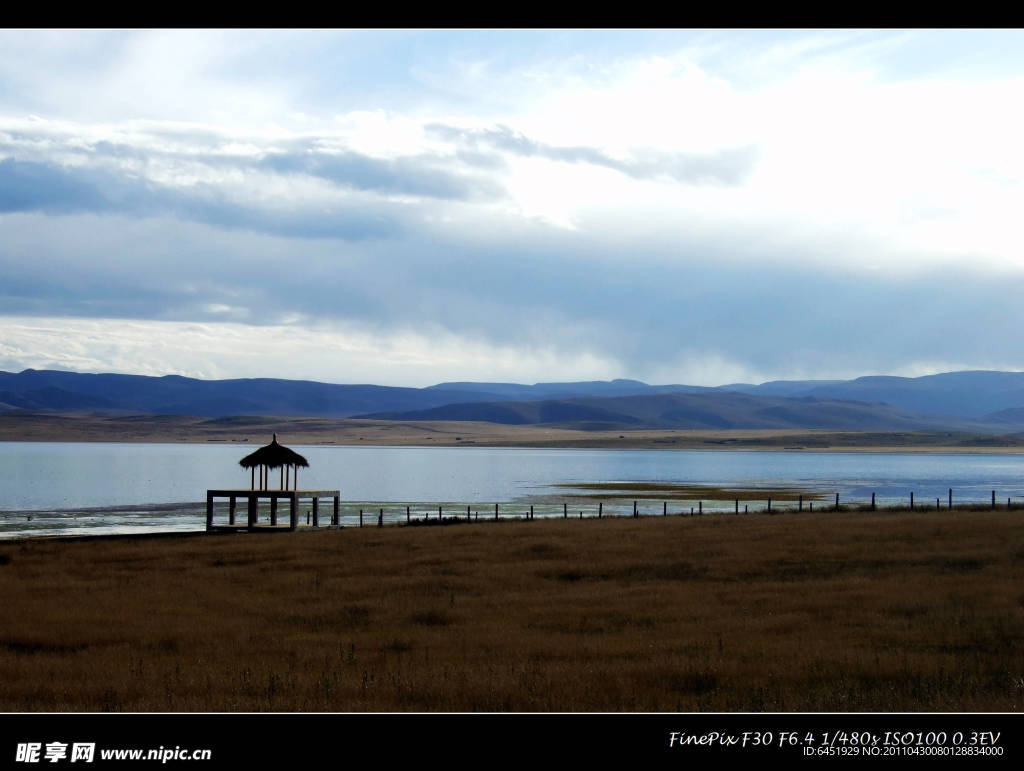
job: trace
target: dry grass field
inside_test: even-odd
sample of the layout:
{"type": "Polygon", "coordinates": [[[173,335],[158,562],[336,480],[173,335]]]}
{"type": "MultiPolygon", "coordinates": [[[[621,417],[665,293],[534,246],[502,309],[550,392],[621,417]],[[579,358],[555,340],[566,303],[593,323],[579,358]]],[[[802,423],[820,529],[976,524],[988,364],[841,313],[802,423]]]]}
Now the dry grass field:
{"type": "Polygon", "coordinates": [[[1020,711],[1024,700],[1024,514],[967,509],[950,512],[877,512],[488,522],[292,533],[45,540],[0,542],[0,711],[825,711],[1020,711]]]}
{"type": "Polygon", "coordinates": [[[504,425],[482,422],[454,421],[394,421],[293,417],[237,417],[214,419],[167,415],[104,415],[12,412],[0,413],[0,441],[133,442],[218,442],[263,445],[275,431],[288,445],[317,444],[360,446],[480,446],[627,449],[806,450],[984,453],[1024,452],[1024,434],[989,435],[950,431],[856,431],[796,429],[677,430],[670,429],[586,430],[548,425],[504,425]]]}

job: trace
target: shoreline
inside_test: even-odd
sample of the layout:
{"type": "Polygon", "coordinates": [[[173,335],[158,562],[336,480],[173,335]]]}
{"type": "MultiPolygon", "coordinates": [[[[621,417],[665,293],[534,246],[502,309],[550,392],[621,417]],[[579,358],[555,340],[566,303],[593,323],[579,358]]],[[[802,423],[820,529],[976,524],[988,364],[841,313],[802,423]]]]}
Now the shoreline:
{"type": "Polygon", "coordinates": [[[317,446],[466,447],[556,449],[612,449],[807,452],[1024,454],[1024,434],[985,434],[951,431],[858,431],[827,429],[619,429],[587,431],[550,425],[508,425],[478,422],[444,421],[395,421],[305,418],[245,417],[210,419],[181,416],[109,416],[76,414],[0,413],[0,442],[39,442],[221,444],[245,447],[262,447],[275,432],[291,445],[317,446]]]}
{"type": "MultiPolygon", "coordinates": [[[[739,500],[757,504],[757,509],[737,511],[721,505],[734,499],[706,497],[701,500],[709,506],[688,514],[679,505],[693,503],[697,498],[674,498],[670,495],[665,497],[677,508],[664,514],[644,507],[637,517],[629,514],[629,497],[609,497],[603,519],[610,521],[661,521],[665,519],[702,520],[789,516],[804,518],[822,516],[840,517],[854,515],[878,516],[925,515],[948,517],[966,514],[1004,514],[1024,510],[1024,502],[1002,503],[992,506],[987,502],[975,501],[954,504],[951,509],[944,501],[938,508],[920,499],[915,508],[903,503],[879,503],[873,507],[868,501],[855,500],[841,503],[838,509],[828,502],[832,496],[803,496],[802,508],[797,509],[797,497],[771,497],[773,508],[762,508],[764,497],[741,496],[739,500]],[[821,507],[806,506],[810,502],[821,502],[821,507]]],[[[538,511],[535,518],[526,514],[526,503],[505,503],[517,509],[505,514],[496,522],[489,516],[466,521],[459,513],[446,514],[443,524],[429,518],[434,508],[420,503],[415,517],[408,523],[400,517],[385,520],[383,526],[377,526],[375,517],[370,517],[366,525],[357,525],[351,513],[342,515],[353,519],[350,524],[313,526],[300,524],[298,531],[261,527],[250,532],[243,528],[233,531],[205,529],[205,524],[198,524],[192,529],[105,532],[51,533],[0,535],[0,547],[46,542],[80,542],[84,540],[137,539],[237,535],[294,535],[298,533],[325,533],[338,530],[355,531],[431,527],[505,525],[518,522],[561,522],[565,518],[557,513],[538,511]]],[[[202,502],[194,504],[163,505],[168,513],[194,512],[206,505],[202,502]]],[[[108,511],[112,513],[139,507],[102,507],[90,511],[108,511]]],[[[83,512],[87,509],[46,510],[47,514],[83,512]]],[[[646,507],[657,504],[653,497],[638,495],[646,507]]],[[[404,504],[377,502],[390,509],[403,509],[404,504]]],[[[541,503],[537,507],[560,509],[561,504],[541,503]]],[[[601,520],[592,510],[582,520],[601,520]]],[[[7,511],[0,515],[30,513],[7,511]]],[[[578,498],[572,505],[579,506],[578,498]]]]}

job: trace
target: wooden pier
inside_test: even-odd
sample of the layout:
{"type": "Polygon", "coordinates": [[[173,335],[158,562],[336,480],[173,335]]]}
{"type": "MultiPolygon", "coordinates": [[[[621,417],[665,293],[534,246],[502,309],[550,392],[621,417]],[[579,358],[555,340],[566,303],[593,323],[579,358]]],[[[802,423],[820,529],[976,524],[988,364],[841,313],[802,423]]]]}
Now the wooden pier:
{"type": "Polygon", "coordinates": [[[320,527],[320,517],[319,504],[321,499],[333,498],[333,507],[331,517],[331,525],[338,525],[340,497],[340,490],[295,490],[214,489],[207,490],[206,505],[206,532],[218,532],[244,530],[252,532],[258,529],[274,528],[285,529],[278,525],[278,502],[284,500],[290,502],[290,521],[287,530],[296,531],[299,525],[299,501],[311,501],[312,527],[320,527]],[[214,501],[219,498],[227,498],[229,502],[229,521],[227,525],[214,523],[214,501]],[[270,526],[258,524],[259,502],[268,498],[270,502],[270,526]],[[246,501],[246,524],[240,526],[237,522],[237,506],[240,499],[246,501]]]}

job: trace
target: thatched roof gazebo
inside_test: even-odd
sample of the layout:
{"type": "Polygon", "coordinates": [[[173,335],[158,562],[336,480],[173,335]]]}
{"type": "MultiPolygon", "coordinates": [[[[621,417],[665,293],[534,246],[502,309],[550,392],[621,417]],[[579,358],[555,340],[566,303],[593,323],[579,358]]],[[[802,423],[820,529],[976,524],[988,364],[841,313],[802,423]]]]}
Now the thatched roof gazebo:
{"type": "Polygon", "coordinates": [[[239,461],[239,465],[252,471],[252,489],[256,490],[256,468],[260,470],[260,490],[268,490],[268,477],[270,469],[281,468],[281,476],[280,489],[284,490],[293,489],[297,490],[297,467],[309,467],[307,460],[301,455],[278,443],[275,432],[271,443],[257,450],[239,461]]]}

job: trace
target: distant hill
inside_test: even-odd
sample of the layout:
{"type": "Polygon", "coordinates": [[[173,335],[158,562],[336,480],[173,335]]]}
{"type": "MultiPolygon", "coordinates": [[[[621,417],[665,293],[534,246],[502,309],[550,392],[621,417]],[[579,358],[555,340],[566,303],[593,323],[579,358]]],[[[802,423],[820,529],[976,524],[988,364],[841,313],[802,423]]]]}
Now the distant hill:
{"type": "Polygon", "coordinates": [[[533,400],[595,396],[619,396],[676,392],[697,392],[715,390],[707,387],[680,385],[670,385],[654,386],[635,380],[618,379],[610,381],[592,381],[557,383],[539,383],[532,385],[526,385],[507,383],[480,383],[464,382],[442,383],[424,390],[437,389],[447,391],[458,391],[475,395],[472,401],[480,401],[478,397],[487,394],[492,394],[501,399],[512,400],[533,400]]]}
{"type": "Polygon", "coordinates": [[[529,400],[598,395],[616,395],[709,390],[691,386],[651,386],[638,381],[625,380],[525,385],[502,383],[446,383],[424,388],[410,388],[369,385],[347,385],[267,378],[253,379],[202,380],[171,375],[158,377],[117,374],[90,374],[61,371],[29,369],[19,373],[0,372],[0,409],[28,409],[50,411],[88,411],[131,412],[215,417],[247,415],[347,417],[374,411],[420,410],[453,403],[529,400]]]}
{"type": "Polygon", "coordinates": [[[726,390],[761,395],[790,397],[810,395],[813,390],[846,383],[851,381],[829,380],[803,380],[801,381],[769,381],[759,385],[747,384],[734,384],[719,386],[717,390],[726,390]]]}
{"type": "Polygon", "coordinates": [[[864,401],[885,403],[898,408],[922,413],[957,415],[967,417],[981,417],[994,412],[1024,406],[1024,373],[983,371],[965,371],[912,378],[873,376],[861,377],[851,381],[818,385],[798,392],[792,395],[807,395],[824,398],[854,399],[864,401]]]}
{"type": "Polygon", "coordinates": [[[175,376],[154,377],[119,374],[93,374],[31,369],[18,373],[0,372],[0,411],[91,412],[110,414],[163,414],[218,418],[242,415],[325,417],[339,418],[361,416],[408,420],[479,420],[508,424],[545,423],[576,427],[779,428],[845,428],[859,430],[959,427],[996,432],[1024,430],[1024,372],[965,371],[914,378],[867,376],[848,381],[826,380],[772,381],[758,385],[734,383],[722,386],[652,385],[634,380],[555,382],[533,384],[450,382],[423,388],[333,384],[272,378],[204,380],[175,376]]]}
{"type": "Polygon", "coordinates": [[[59,411],[78,410],[128,412],[216,417],[236,415],[322,416],[345,417],[365,411],[415,409],[440,405],[465,398],[464,392],[364,385],[340,385],[280,379],[201,380],[176,376],[153,377],[117,374],[89,374],[55,371],[26,370],[17,374],[0,372],[0,407],[59,411]]]}
{"type": "Polygon", "coordinates": [[[723,391],[685,394],[663,394],[617,397],[589,397],[561,400],[453,404],[417,411],[372,413],[357,417],[384,420],[447,420],[484,421],[506,424],[544,424],[593,430],[640,428],[713,429],[786,429],[793,428],[859,430],[932,430],[943,428],[980,431],[1009,430],[1011,425],[1024,426],[1024,421],[1003,423],[998,429],[983,422],[955,417],[927,416],[905,412],[890,406],[832,399],[774,397],[723,391]]]}

